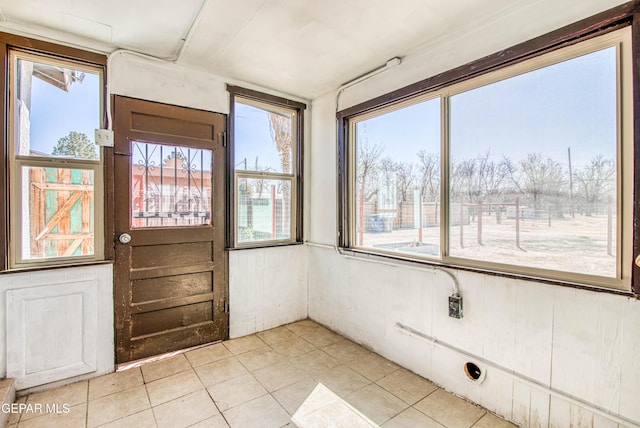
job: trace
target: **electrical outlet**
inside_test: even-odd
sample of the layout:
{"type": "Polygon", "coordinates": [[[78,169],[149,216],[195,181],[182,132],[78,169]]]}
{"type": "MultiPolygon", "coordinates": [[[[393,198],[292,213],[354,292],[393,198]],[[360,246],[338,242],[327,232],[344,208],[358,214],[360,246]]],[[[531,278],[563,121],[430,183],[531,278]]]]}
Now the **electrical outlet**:
{"type": "Polygon", "coordinates": [[[106,129],[95,129],[95,144],[99,146],[112,147],[114,146],[114,134],[112,130],[106,129]]]}
{"type": "Polygon", "coordinates": [[[449,297],[449,317],[460,319],[463,317],[463,302],[462,297],[458,294],[454,294],[449,297]]]}

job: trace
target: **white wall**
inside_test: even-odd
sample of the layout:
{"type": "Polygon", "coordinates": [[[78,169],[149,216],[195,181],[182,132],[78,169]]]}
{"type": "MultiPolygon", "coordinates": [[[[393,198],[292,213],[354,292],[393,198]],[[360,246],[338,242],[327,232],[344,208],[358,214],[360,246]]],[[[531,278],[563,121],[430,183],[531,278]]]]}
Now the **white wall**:
{"type": "MultiPolygon", "coordinates": [[[[309,243],[309,317],[363,344],[455,393],[466,397],[523,426],[570,426],[607,427],[640,425],[640,407],[636,404],[640,391],[640,335],[636,333],[640,323],[640,301],[622,296],[453,270],[464,298],[465,314],[462,320],[448,318],[448,297],[452,292],[452,278],[438,270],[355,258],[339,254],[333,247],[336,243],[336,93],[329,93],[313,101],[311,148],[312,169],[307,178],[311,185],[309,243]],[[470,359],[472,354],[485,370],[486,378],[480,385],[469,382],[463,372],[463,364],[470,359]],[[401,323],[441,342],[435,344],[400,331],[396,323],[401,323]]],[[[493,23],[493,31],[471,32],[460,39],[431,44],[422,52],[404,59],[402,64],[340,94],[340,109],[345,108],[531,38],[570,22],[548,22],[546,28],[537,28],[525,9],[505,16],[504,22],[493,23]],[[516,38],[504,39],[501,28],[519,25],[516,38]]],[[[578,21],[619,2],[567,2],[578,21]]]]}
{"type": "Polygon", "coordinates": [[[289,246],[261,249],[239,250],[230,252],[229,258],[230,324],[230,337],[234,338],[251,334],[302,319],[307,318],[307,251],[304,245],[289,246]]]}
{"type": "Polygon", "coordinates": [[[0,319],[0,377],[11,377],[16,379],[16,389],[24,389],[59,381],[71,381],[105,374],[114,370],[113,296],[112,292],[113,276],[111,263],[103,265],[7,274],[0,275],[0,307],[3,315],[0,319]]]}
{"type": "Polygon", "coordinates": [[[109,89],[111,93],[146,100],[188,107],[226,114],[229,110],[229,99],[225,84],[229,82],[216,75],[186,68],[169,62],[164,62],[143,58],[127,53],[115,53],[109,61],[109,89]]]}

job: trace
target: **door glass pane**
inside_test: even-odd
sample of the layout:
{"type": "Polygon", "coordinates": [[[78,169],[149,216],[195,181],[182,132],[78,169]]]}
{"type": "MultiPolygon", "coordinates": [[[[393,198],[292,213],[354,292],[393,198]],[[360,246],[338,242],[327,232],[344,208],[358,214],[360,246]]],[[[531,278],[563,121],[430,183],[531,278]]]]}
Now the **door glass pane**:
{"type": "Polygon", "coordinates": [[[25,166],[21,168],[22,184],[22,259],[31,260],[43,258],[94,255],[94,172],[90,170],[63,168],[25,166]]]}
{"type": "Polygon", "coordinates": [[[286,179],[238,178],[237,235],[237,242],[269,241],[273,240],[290,239],[291,233],[292,203],[291,205],[292,179],[286,179]]]}
{"type": "Polygon", "coordinates": [[[131,228],[201,225],[211,225],[212,195],[212,151],[208,150],[133,141],[132,145],[131,170],[131,197],[132,209],[131,228]]]}

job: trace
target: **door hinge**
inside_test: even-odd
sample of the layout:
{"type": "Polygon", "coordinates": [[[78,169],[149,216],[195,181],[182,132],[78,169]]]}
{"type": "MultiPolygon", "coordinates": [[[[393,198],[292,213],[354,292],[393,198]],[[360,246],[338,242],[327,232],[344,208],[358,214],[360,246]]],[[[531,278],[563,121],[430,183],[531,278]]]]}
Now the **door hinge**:
{"type": "Polygon", "coordinates": [[[223,313],[229,313],[229,307],[228,302],[226,298],[224,298],[223,297],[222,302],[223,313]]]}
{"type": "Polygon", "coordinates": [[[220,136],[222,144],[223,147],[227,147],[227,135],[226,131],[220,133],[220,136]]]}

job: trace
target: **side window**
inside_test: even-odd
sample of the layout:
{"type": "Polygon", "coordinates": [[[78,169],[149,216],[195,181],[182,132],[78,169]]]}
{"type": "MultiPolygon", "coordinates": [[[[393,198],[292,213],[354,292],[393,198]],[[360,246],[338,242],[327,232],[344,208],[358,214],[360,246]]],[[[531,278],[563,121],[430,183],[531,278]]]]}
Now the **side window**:
{"type": "Polygon", "coordinates": [[[301,129],[303,108],[296,103],[278,103],[235,94],[232,98],[233,124],[233,136],[232,147],[234,158],[234,220],[233,245],[237,247],[266,245],[297,242],[301,240],[301,170],[302,140],[301,129]]]}
{"type": "Polygon", "coordinates": [[[67,263],[72,261],[101,259],[102,252],[102,164],[100,148],[94,144],[94,130],[101,127],[102,83],[102,68],[20,51],[12,50],[9,55],[9,114],[8,123],[10,179],[9,201],[10,247],[9,261],[12,268],[67,263]]]}

